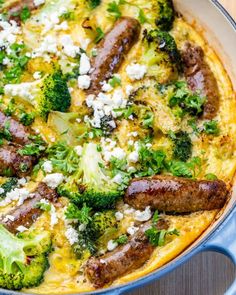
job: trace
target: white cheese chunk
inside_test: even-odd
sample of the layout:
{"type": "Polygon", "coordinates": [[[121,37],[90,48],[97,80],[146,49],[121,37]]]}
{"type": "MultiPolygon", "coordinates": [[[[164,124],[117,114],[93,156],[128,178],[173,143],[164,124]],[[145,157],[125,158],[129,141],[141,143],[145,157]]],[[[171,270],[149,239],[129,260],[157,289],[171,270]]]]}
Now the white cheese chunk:
{"type": "Polygon", "coordinates": [[[151,219],[152,215],[152,213],[150,209],[150,206],[149,206],[147,207],[146,207],[144,211],[140,211],[140,210],[135,211],[135,215],[134,216],[135,220],[142,222],[147,221],[150,219],[151,219]]]}
{"type": "Polygon", "coordinates": [[[121,174],[118,174],[114,176],[112,180],[114,182],[118,184],[121,184],[123,180],[123,178],[121,174]]]}
{"type": "Polygon", "coordinates": [[[19,226],[15,229],[19,232],[23,232],[28,230],[29,229],[21,225],[19,226]]]}
{"type": "Polygon", "coordinates": [[[81,156],[82,155],[83,147],[81,146],[75,146],[74,149],[78,156],[81,156]]]}
{"type": "Polygon", "coordinates": [[[133,235],[137,232],[139,228],[134,226],[135,225],[131,225],[131,226],[127,228],[127,233],[131,235],[133,235]]]}
{"type": "Polygon", "coordinates": [[[86,89],[88,89],[90,86],[91,80],[90,76],[86,75],[82,75],[78,77],[78,87],[83,90],[86,89]]]}
{"type": "Polygon", "coordinates": [[[108,252],[109,251],[113,251],[118,245],[118,243],[113,240],[110,240],[107,245],[108,252]]]}
{"type": "Polygon", "coordinates": [[[51,204],[50,216],[51,218],[50,222],[51,228],[58,223],[58,219],[55,207],[51,204]]]}
{"type": "Polygon", "coordinates": [[[65,235],[68,240],[70,244],[71,245],[76,244],[74,243],[78,242],[78,235],[77,231],[73,228],[74,227],[68,226],[67,231],[66,229],[65,235]]]}
{"type": "Polygon", "coordinates": [[[34,4],[36,7],[41,5],[45,3],[45,0],[34,0],[34,4]]]}
{"type": "Polygon", "coordinates": [[[126,70],[127,74],[132,81],[137,80],[139,80],[143,78],[147,71],[147,67],[144,65],[142,65],[135,63],[132,64],[127,66],[126,70]]]}
{"type": "Polygon", "coordinates": [[[10,221],[14,221],[15,219],[16,218],[12,215],[6,215],[3,220],[4,223],[10,221]]]}
{"type": "Polygon", "coordinates": [[[53,169],[52,162],[48,160],[44,162],[42,166],[43,170],[47,173],[51,173],[53,169]]]}
{"type": "Polygon", "coordinates": [[[135,151],[131,152],[128,156],[128,161],[134,163],[138,162],[139,158],[139,155],[137,151],[135,151]]]}
{"type": "Polygon", "coordinates": [[[106,92],[110,92],[113,88],[109,83],[104,82],[102,86],[102,91],[106,92]]]}
{"type": "Polygon", "coordinates": [[[73,41],[70,35],[62,35],[60,38],[60,42],[63,49],[63,52],[68,56],[73,58],[77,57],[75,56],[80,53],[80,48],[77,46],[75,46],[73,41]]]}
{"type": "Polygon", "coordinates": [[[91,67],[89,58],[88,57],[85,53],[82,53],[81,56],[80,61],[80,65],[79,69],[80,75],[84,75],[88,74],[88,71],[89,73],[91,67]]]}
{"type": "Polygon", "coordinates": [[[123,219],[124,217],[123,213],[118,211],[115,213],[116,220],[119,221],[123,219]]]}
{"type": "Polygon", "coordinates": [[[38,71],[34,73],[33,76],[34,79],[37,80],[41,79],[41,72],[38,71]]]}
{"type": "Polygon", "coordinates": [[[49,187],[54,189],[56,188],[63,182],[64,178],[63,174],[59,173],[52,173],[54,174],[49,174],[44,177],[43,182],[47,184],[49,187]]]}

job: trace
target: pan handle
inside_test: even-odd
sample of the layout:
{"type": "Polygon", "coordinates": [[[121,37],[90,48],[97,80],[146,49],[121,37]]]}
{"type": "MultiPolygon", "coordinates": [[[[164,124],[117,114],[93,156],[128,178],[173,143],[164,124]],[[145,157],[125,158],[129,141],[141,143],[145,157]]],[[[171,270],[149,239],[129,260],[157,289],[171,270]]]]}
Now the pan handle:
{"type": "MultiPolygon", "coordinates": [[[[230,258],[232,262],[236,265],[236,211],[236,206],[226,219],[216,230],[204,244],[202,250],[205,251],[213,251],[221,253],[225,255],[230,258]]],[[[233,283],[229,289],[225,292],[225,295],[235,295],[236,293],[236,277],[233,283]]]]}

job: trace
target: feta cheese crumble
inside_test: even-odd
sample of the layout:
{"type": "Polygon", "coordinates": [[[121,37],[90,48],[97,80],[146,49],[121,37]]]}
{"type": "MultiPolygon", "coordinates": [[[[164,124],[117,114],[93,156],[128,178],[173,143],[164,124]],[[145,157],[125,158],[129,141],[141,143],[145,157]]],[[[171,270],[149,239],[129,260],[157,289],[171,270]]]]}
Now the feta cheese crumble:
{"type": "Polygon", "coordinates": [[[10,84],[5,85],[4,87],[4,91],[7,96],[11,96],[15,97],[20,96],[18,97],[23,97],[27,98],[31,100],[33,99],[33,96],[31,92],[32,84],[27,82],[19,84],[16,84],[13,86],[10,84]]]}
{"type": "Polygon", "coordinates": [[[104,82],[102,86],[102,91],[105,92],[109,92],[114,88],[108,83],[104,82]]]}
{"type": "Polygon", "coordinates": [[[131,226],[127,228],[127,233],[130,235],[134,235],[139,229],[140,228],[136,227],[132,224],[131,226]]]}
{"type": "Polygon", "coordinates": [[[17,25],[16,21],[12,20],[8,21],[4,20],[2,15],[0,15],[0,47],[5,47],[7,51],[8,54],[11,54],[12,51],[10,47],[13,43],[16,43],[18,35],[22,34],[21,28],[17,25]]]}
{"type": "Polygon", "coordinates": [[[111,241],[108,241],[107,247],[108,251],[113,251],[118,245],[118,243],[113,240],[109,240],[111,241]]]}
{"type": "Polygon", "coordinates": [[[75,146],[74,149],[78,156],[81,156],[82,155],[83,147],[81,146],[75,146]]]}
{"type": "Polygon", "coordinates": [[[0,207],[6,206],[12,202],[13,201],[18,201],[17,204],[19,206],[23,204],[23,203],[27,198],[31,197],[30,192],[24,188],[16,188],[6,194],[6,198],[0,202],[0,207]]]}
{"type": "Polygon", "coordinates": [[[134,88],[132,85],[127,85],[126,88],[126,95],[129,96],[132,92],[134,88]]]}
{"type": "Polygon", "coordinates": [[[42,166],[43,170],[47,173],[51,173],[53,169],[52,162],[48,160],[44,162],[42,166]]]}
{"type": "Polygon", "coordinates": [[[122,213],[118,211],[115,213],[115,217],[117,221],[119,221],[123,219],[124,217],[123,213],[122,213]]]}
{"type": "Polygon", "coordinates": [[[11,215],[6,215],[3,220],[4,223],[10,221],[14,221],[15,219],[15,217],[11,215]]]}
{"type": "Polygon", "coordinates": [[[67,230],[65,231],[65,235],[68,240],[70,244],[71,245],[76,244],[74,243],[78,242],[78,234],[76,230],[71,226],[68,226],[67,230]]]}
{"type": "Polygon", "coordinates": [[[33,76],[34,79],[37,80],[41,79],[41,72],[38,71],[34,73],[33,76]]]}
{"type": "Polygon", "coordinates": [[[51,218],[50,222],[51,228],[58,223],[58,219],[57,214],[55,207],[51,204],[50,216],[51,218]]]}
{"type": "Polygon", "coordinates": [[[91,79],[90,76],[86,75],[82,75],[78,77],[78,87],[83,90],[86,89],[88,89],[89,88],[91,83],[91,79]]]}
{"type": "Polygon", "coordinates": [[[126,203],[125,206],[124,214],[127,215],[133,214],[135,211],[135,209],[131,207],[129,207],[126,203]]]}
{"type": "Polygon", "coordinates": [[[91,67],[89,58],[88,57],[85,53],[82,53],[81,55],[80,62],[79,71],[80,75],[84,75],[88,74],[88,71],[89,73],[91,67]]]}
{"type": "Polygon", "coordinates": [[[85,231],[86,227],[86,224],[80,224],[78,228],[78,230],[82,232],[85,231]]]}
{"type": "Polygon", "coordinates": [[[135,211],[135,217],[134,215],[135,220],[142,222],[147,221],[150,219],[151,219],[152,215],[152,213],[150,209],[150,206],[149,206],[147,207],[146,207],[144,211],[140,211],[140,210],[135,211]]]}
{"type": "Polygon", "coordinates": [[[80,53],[80,48],[77,46],[75,46],[73,41],[70,35],[62,35],[60,39],[60,42],[64,53],[68,56],[73,58],[77,57],[75,56],[80,53]]]}
{"type": "Polygon", "coordinates": [[[34,4],[36,7],[41,5],[45,3],[45,0],[34,0],[34,4]]]}
{"type": "Polygon", "coordinates": [[[93,95],[91,95],[87,96],[86,101],[87,106],[93,108],[94,113],[92,119],[88,119],[92,126],[96,128],[101,128],[101,119],[105,116],[111,116],[115,118],[117,114],[113,111],[114,109],[125,108],[127,104],[127,100],[126,100],[123,92],[122,89],[116,89],[112,95],[107,93],[104,93],[100,92],[97,96],[93,95]]]}
{"type": "Polygon", "coordinates": [[[126,71],[127,74],[132,81],[137,80],[138,80],[142,79],[147,72],[147,67],[144,65],[142,65],[135,63],[132,64],[127,66],[126,71]]]}
{"type": "Polygon", "coordinates": [[[22,178],[18,179],[17,183],[19,186],[23,186],[27,183],[27,179],[25,178],[22,178]]]}
{"type": "Polygon", "coordinates": [[[19,232],[23,232],[28,230],[29,229],[21,225],[19,226],[15,229],[19,232]]]}
{"type": "Polygon", "coordinates": [[[52,173],[54,174],[49,174],[44,177],[43,182],[47,184],[49,187],[54,189],[56,188],[63,182],[64,178],[63,174],[59,173],[52,173]]]}
{"type": "Polygon", "coordinates": [[[133,163],[137,163],[139,159],[139,153],[136,151],[131,152],[128,156],[128,161],[133,163]]]}
{"type": "Polygon", "coordinates": [[[118,184],[121,184],[123,180],[123,178],[121,174],[118,174],[114,176],[112,180],[114,182],[118,184]]]}

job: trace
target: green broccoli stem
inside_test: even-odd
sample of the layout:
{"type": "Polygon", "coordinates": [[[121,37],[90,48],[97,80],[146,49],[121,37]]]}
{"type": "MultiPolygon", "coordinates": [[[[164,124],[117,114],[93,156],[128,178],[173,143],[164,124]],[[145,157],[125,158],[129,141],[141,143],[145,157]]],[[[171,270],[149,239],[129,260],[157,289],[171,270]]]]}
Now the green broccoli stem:
{"type": "Polygon", "coordinates": [[[20,238],[15,236],[11,233],[2,225],[0,225],[0,287],[17,290],[29,287],[37,286],[41,283],[45,271],[48,267],[48,260],[47,255],[51,248],[51,238],[48,232],[26,234],[22,234],[20,238]]]}

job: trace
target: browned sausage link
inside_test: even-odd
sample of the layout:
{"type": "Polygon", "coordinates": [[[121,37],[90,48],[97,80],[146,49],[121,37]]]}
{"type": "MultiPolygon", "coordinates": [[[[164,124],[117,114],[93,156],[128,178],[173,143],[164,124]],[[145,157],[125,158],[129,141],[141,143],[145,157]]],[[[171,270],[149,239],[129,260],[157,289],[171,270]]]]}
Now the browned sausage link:
{"type": "Polygon", "coordinates": [[[135,19],[130,17],[123,17],[117,21],[111,31],[107,33],[105,37],[101,42],[98,47],[98,53],[92,62],[92,67],[94,70],[91,75],[91,86],[87,93],[93,94],[97,94],[100,90],[102,86],[101,83],[106,80],[112,77],[113,73],[118,70],[125,56],[138,39],[140,32],[140,26],[139,22],[135,19]]]}
{"type": "Polygon", "coordinates": [[[208,64],[204,60],[204,54],[203,49],[199,46],[195,46],[189,43],[186,43],[184,51],[182,53],[182,57],[184,65],[184,72],[189,88],[193,91],[199,91],[205,96],[207,100],[204,107],[203,119],[213,119],[216,115],[219,108],[219,91],[218,87],[217,82],[208,64]]]}
{"type": "Polygon", "coordinates": [[[200,210],[210,210],[222,208],[226,201],[228,192],[225,183],[220,180],[216,180],[212,181],[204,180],[197,181],[188,179],[169,176],[154,176],[156,177],[148,178],[134,179],[130,184],[125,195],[125,202],[137,209],[141,209],[142,210],[149,206],[153,209],[169,212],[176,212],[181,213],[194,212],[200,210]]]}
{"type": "MultiPolygon", "coordinates": [[[[150,228],[151,224],[152,223],[148,222],[141,227],[129,240],[127,244],[120,246],[115,250],[97,258],[94,257],[90,258],[86,265],[85,272],[89,279],[93,284],[96,288],[100,288],[107,284],[112,282],[119,277],[142,266],[150,257],[153,252],[155,247],[150,244],[148,239],[146,235],[145,236],[145,231],[150,228]]],[[[168,224],[164,219],[160,219],[157,224],[157,229],[168,229],[168,224]]]]}
{"type": "Polygon", "coordinates": [[[16,120],[10,117],[7,117],[4,113],[0,112],[0,131],[2,131],[3,133],[6,128],[8,132],[9,131],[10,134],[13,142],[23,145],[27,144],[31,142],[30,138],[31,137],[29,136],[34,134],[33,131],[23,125],[16,120]]]}
{"type": "Polygon", "coordinates": [[[14,20],[18,22],[20,22],[20,15],[23,9],[26,7],[31,11],[37,8],[33,0],[16,0],[7,5],[7,2],[5,6],[4,5],[4,10],[6,10],[10,18],[10,19],[14,20]]]}
{"type": "MultiPolygon", "coordinates": [[[[6,215],[10,215],[13,216],[14,220],[9,220],[5,222],[1,221],[0,222],[5,225],[7,229],[13,233],[17,233],[17,228],[21,225],[26,227],[29,228],[43,212],[40,208],[36,208],[37,203],[39,203],[41,199],[45,198],[52,202],[56,200],[58,196],[55,190],[50,188],[44,183],[43,182],[38,184],[38,186],[33,194],[32,198],[28,199],[20,206],[14,209],[6,215]]],[[[4,217],[1,219],[4,220],[4,217]]]]}
{"type": "Polygon", "coordinates": [[[0,146],[0,175],[3,176],[14,176],[23,177],[29,175],[32,171],[34,165],[36,161],[36,158],[32,156],[22,156],[18,153],[19,147],[19,146],[11,144],[0,146]]]}

